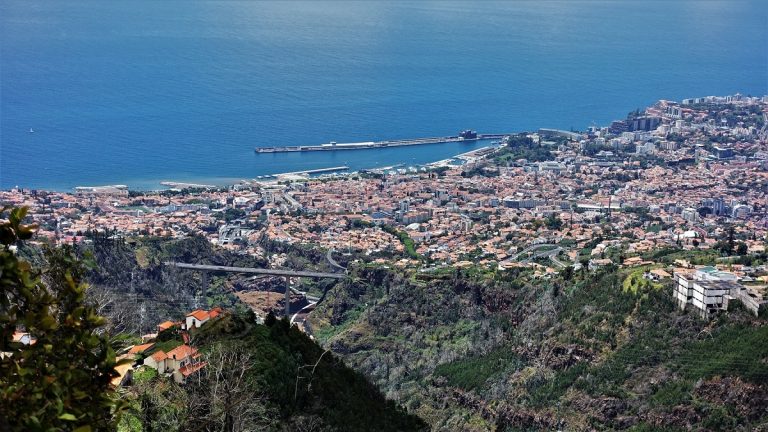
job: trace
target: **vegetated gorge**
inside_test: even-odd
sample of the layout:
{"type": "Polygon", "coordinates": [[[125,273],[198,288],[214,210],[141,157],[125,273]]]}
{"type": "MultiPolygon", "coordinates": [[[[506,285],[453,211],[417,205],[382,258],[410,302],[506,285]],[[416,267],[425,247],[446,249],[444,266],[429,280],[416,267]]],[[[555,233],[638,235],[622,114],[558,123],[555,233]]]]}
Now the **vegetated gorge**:
{"type": "Polygon", "coordinates": [[[551,280],[533,280],[531,270],[489,271],[477,268],[440,270],[432,273],[409,273],[382,267],[362,266],[353,270],[353,279],[335,287],[311,317],[317,338],[354,368],[364,373],[386,394],[429,423],[434,430],[637,430],[766,430],[768,420],[768,320],[738,308],[709,322],[677,310],[671,295],[671,282],[660,284],[636,277],[643,270],[609,268],[596,273],[566,271],[551,280]]]}
{"type": "MultiPolygon", "coordinates": [[[[223,313],[203,327],[182,332],[177,326],[159,332],[149,348],[134,358],[136,365],[157,351],[168,352],[187,343],[198,349],[200,370],[182,385],[158,374],[157,369],[139,367],[128,385],[118,390],[120,402],[119,431],[181,430],[274,431],[380,431],[428,430],[428,425],[417,416],[409,414],[394,401],[385,399],[381,392],[360,373],[351,369],[332,353],[322,348],[296,327],[270,313],[263,322],[232,293],[244,287],[223,277],[214,277],[204,298],[198,273],[179,271],[162,263],[169,261],[264,267],[266,262],[211,247],[205,239],[198,237],[175,239],[152,238],[130,239],[89,232],[90,241],[63,247],[64,253],[76,255],[84,265],[84,275],[92,282],[86,293],[90,301],[107,320],[111,343],[118,354],[128,346],[142,343],[141,335],[148,331],[157,331],[157,324],[169,319],[179,320],[196,307],[223,306],[223,313]]],[[[22,243],[17,255],[45,273],[52,267],[46,249],[22,243]]],[[[291,252],[289,265],[301,266],[307,250],[297,248],[291,252]]],[[[267,289],[281,288],[265,282],[267,289]]],[[[63,420],[75,420],[69,415],[63,420]]]]}
{"type": "MultiPolygon", "coordinates": [[[[240,401],[239,419],[257,430],[411,430],[468,431],[577,430],[768,430],[768,316],[755,317],[738,306],[710,321],[677,309],[671,296],[672,282],[651,282],[639,276],[643,268],[618,269],[615,265],[596,272],[567,268],[552,278],[540,278],[530,269],[491,270],[477,266],[417,272],[352,256],[344,257],[350,277],[338,283],[308,282],[307,291],[326,294],[308,321],[316,342],[285,321],[269,316],[262,326],[235,294],[244,290],[283,292],[283,286],[265,279],[247,281],[243,276],[213,275],[205,299],[200,294],[200,275],[162,266],[167,261],[239,266],[265,266],[268,261],[215,248],[202,238],[166,239],[155,238],[127,239],[95,236],[93,243],[81,245],[79,252],[95,261],[90,271],[93,292],[111,299],[103,309],[115,329],[136,335],[166,319],[179,319],[196,307],[224,306],[230,313],[191,335],[210,363],[229,365],[227,374],[217,375],[209,370],[194,384],[180,387],[149,372],[138,373],[125,395],[134,410],[123,418],[122,430],[183,429],[192,419],[211,418],[204,402],[212,400],[210,380],[230,381],[229,394],[240,401]]],[[[281,255],[284,268],[328,270],[324,251],[307,247],[264,243],[269,255],[281,255]]],[[[35,263],[42,259],[28,247],[19,253],[35,263]]],[[[661,250],[653,259],[670,262],[676,255],[661,250]]],[[[181,337],[170,333],[163,336],[168,342],[181,337]]],[[[279,301],[272,310],[283,310],[279,301]]]]}

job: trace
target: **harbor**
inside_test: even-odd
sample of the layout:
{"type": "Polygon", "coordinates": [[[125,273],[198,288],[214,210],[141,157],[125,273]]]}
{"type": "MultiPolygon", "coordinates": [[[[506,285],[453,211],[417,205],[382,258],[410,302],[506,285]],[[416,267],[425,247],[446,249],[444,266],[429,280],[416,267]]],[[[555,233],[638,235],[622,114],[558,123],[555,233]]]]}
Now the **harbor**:
{"type": "MultiPolygon", "coordinates": [[[[260,156],[248,158],[252,164],[247,170],[232,172],[225,176],[186,176],[178,173],[177,178],[168,178],[132,180],[123,185],[117,184],[122,178],[114,179],[116,184],[106,183],[97,186],[73,185],[64,189],[73,190],[80,195],[91,194],[127,194],[129,190],[137,191],[214,189],[242,183],[268,183],[286,181],[300,181],[310,178],[326,178],[361,173],[385,174],[418,172],[445,165],[460,165],[466,162],[462,157],[471,157],[474,151],[499,144],[500,139],[510,134],[479,134],[476,140],[452,142],[438,145],[382,149],[368,152],[324,152],[304,153],[300,152],[286,153],[273,157],[260,156]],[[117,188],[124,188],[121,193],[117,188]]],[[[240,155],[253,155],[251,148],[245,148],[240,155]]]]}
{"type": "Polygon", "coordinates": [[[259,147],[254,148],[256,153],[274,153],[297,152],[332,151],[351,150],[374,149],[408,146],[462,142],[475,142],[480,140],[495,139],[500,139],[509,134],[479,134],[475,131],[471,130],[464,130],[455,136],[431,137],[396,140],[374,141],[351,143],[341,143],[331,142],[326,144],[299,146],[281,146],[259,147]]]}

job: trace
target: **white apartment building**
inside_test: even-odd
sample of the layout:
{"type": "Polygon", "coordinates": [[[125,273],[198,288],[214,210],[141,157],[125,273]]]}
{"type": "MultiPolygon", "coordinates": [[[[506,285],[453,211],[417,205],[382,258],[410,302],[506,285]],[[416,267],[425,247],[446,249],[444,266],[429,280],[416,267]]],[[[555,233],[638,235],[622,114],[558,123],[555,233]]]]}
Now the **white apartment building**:
{"type": "Polygon", "coordinates": [[[693,306],[703,318],[708,318],[715,312],[727,310],[729,300],[739,299],[751,312],[757,315],[761,307],[765,306],[766,302],[754,292],[737,282],[737,276],[732,273],[720,271],[712,267],[705,267],[695,271],[693,274],[679,273],[675,275],[674,297],[679,307],[683,310],[689,305],[693,306]]]}

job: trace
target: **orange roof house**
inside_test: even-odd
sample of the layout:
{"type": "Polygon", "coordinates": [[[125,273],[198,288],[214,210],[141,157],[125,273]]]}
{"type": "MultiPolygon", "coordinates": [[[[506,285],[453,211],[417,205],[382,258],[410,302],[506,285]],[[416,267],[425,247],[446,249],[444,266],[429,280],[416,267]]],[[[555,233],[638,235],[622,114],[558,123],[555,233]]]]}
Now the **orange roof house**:
{"type": "Polygon", "coordinates": [[[156,344],[152,343],[145,343],[147,344],[135,345],[129,349],[128,354],[140,354],[152,348],[156,344]]]}
{"type": "Polygon", "coordinates": [[[150,358],[157,362],[159,362],[164,360],[169,357],[166,353],[161,350],[159,350],[150,356],[150,358]]]}
{"type": "Polygon", "coordinates": [[[209,311],[211,312],[202,309],[198,309],[186,315],[184,328],[188,330],[194,328],[199,327],[203,324],[209,320],[218,316],[223,312],[221,308],[217,307],[209,311]]]}
{"type": "Polygon", "coordinates": [[[188,345],[180,345],[167,353],[166,358],[182,361],[181,360],[194,357],[197,353],[197,349],[194,348],[188,345]]]}
{"type": "Polygon", "coordinates": [[[157,326],[158,328],[158,333],[167,330],[176,326],[177,326],[177,323],[172,321],[165,321],[157,326]]]}
{"type": "Polygon", "coordinates": [[[198,320],[203,321],[208,320],[210,317],[210,313],[204,310],[200,309],[199,309],[187,314],[187,317],[193,317],[198,320]]]}
{"type": "Polygon", "coordinates": [[[168,356],[164,362],[166,371],[172,372],[173,378],[177,383],[183,383],[187,376],[198,370],[204,366],[204,362],[199,362],[196,360],[199,356],[197,349],[188,345],[180,345],[167,353],[168,356]]]}
{"type": "Polygon", "coordinates": [[[643,261],[642,257],[636,256],[635,257],[631,257],[624,260],[623,265],[626,266],[631,266],[640,265],[643,261]]]}
{"type": "Polygon", "coordinates": [[[161,374],[165,372],[166,368],[165,361],[167,357],[166,353],[161,350],[159,350],[150,356],[145,359],[143,363],[145,366],[150,367],[157,370],[161,374]]]}
{"type": "Polygon", "coordinates": [[[205,362],[198,362],[194,363],[188,364],[178,369],[178,371],[174,372],[174,378],[177,382],[182,383],[186,380],[186,378],[203,368],[208,364],[205,362]]]}

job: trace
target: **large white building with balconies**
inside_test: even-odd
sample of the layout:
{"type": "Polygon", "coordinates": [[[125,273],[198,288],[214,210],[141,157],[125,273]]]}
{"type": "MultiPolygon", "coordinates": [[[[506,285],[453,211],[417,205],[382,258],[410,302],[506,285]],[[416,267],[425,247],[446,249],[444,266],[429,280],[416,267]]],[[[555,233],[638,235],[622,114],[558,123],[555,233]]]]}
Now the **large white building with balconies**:
{"type": "Polygon", "coordinates": [[[684,311],[689,304],[693,306],[703,318],[708,318],[714,313],[728,309],[729,300],[739,300],[752,312],[757,315],[761,307],[765,306],[766,302],[753,291],[737,282],[738,278],[735,274],[718,270],[713,267],[702,267],[691,274],[679,273],[675,275],[674,297],[679,307],[684,311]]]}

